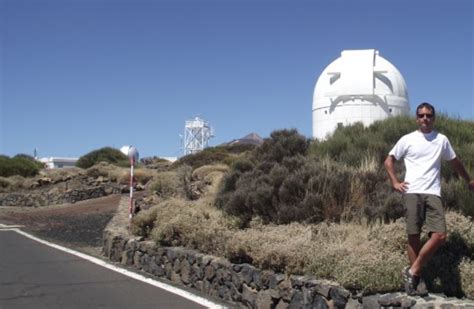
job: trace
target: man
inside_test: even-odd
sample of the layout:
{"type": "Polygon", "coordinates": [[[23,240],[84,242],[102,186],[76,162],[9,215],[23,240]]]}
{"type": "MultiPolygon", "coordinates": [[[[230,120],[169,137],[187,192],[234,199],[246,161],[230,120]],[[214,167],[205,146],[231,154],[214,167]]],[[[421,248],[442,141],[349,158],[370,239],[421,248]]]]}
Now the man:
{"type": "Polygon", "coordinates": [[[461,162],[457,157],[447,137],[432,128],[435,121],[435,109],[430,103],[421,103],[416,110],[416,119],[418,130],[403,136],[396,144],[390,152],[384,163],[393,188],[403,194],[408,242],[407,252],[410,263],[403,271],[406,292],[410,295],[417,295],[416,290],[419,283],[422,268],[434,254],[446,241],[446,225],[441,194],[441,178],[440,174],[441,160],[448,160],[459,176],[466,180],[469,189],[474,191],[474,184],[461,162]],[[396,175],[394,162],[403,158],[407,174],[404,181],[400,181],[396,175]],[[420,236],[422,224],[425,224],[429,233],[429,239],[421,248],[420,236]]]}

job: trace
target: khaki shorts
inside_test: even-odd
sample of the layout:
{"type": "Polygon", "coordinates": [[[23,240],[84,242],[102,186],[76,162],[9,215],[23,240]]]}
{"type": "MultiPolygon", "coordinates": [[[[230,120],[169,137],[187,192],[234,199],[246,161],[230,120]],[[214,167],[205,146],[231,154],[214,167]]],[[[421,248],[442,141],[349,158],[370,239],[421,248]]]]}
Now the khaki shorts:
{"type": "Polygon", "coordinates": [[[403,195],[407,234],[409,235],[420,234],[424,223],[429,233],[433,232],[446,233],[446,225],[445,216],[442,199],[438,196],[430,194],[413,194],[412,193],[403,195]]]}

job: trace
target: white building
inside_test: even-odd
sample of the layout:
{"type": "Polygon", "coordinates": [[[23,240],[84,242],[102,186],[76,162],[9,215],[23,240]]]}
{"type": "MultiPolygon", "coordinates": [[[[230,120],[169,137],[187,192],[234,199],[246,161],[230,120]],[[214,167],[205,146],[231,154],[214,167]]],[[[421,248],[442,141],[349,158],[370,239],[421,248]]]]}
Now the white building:
{"type": "Polygon", "coordinates": [[[57,168],[62,168],[75,167],[75,164],[78,160],[78,158],[57,157],[56,157],[50,157],[46,158],[42,158],[38,160],[45,164],[46,168],[52,169],[57,168]]]}
{"type": "Polygon", "coordinates": [[[338,126],[353,124],[360,121],[367,126],[378,120],[393,116],[409,114],[409,103],[406,84],[404,78],[395,66],[379,55],[378,50],[370,49],[368,50],[346,50],[341,52],[341,56],[328,65],[317,80],[314,92],[312,112],[313,120],[313,138],[323,140],[333,133],[338,126]]]}

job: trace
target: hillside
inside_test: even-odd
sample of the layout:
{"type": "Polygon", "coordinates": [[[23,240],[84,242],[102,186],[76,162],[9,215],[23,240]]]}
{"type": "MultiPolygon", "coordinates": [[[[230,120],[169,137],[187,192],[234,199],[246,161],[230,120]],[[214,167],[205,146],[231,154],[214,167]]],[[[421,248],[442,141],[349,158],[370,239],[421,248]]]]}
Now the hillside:
{"type": "MultiPolygon", "coordinates": [[[[162,246],[179,246],[226,258],[235,263],[249,263],[256,267],[288,274],[311,275],[323,279],[335,281],[354,293],[368,294],[401,291],[401,269],[406,265],[404,225],[400,197],[390,189],[382,163],[391,146],[402,135],[414,129],[413,118],[393,118],[375,124],[368,128],[358,125],[338,129],[332,138],[324,142],[309,141],[294,130],[275,131],[261,146],[235,146],[210,148],[198,154],[184,157],[172,164],[153,168],[142,165],[137,169],[142,196],[137,199],[138,212],[134,218],[132,228],[135,234],[162,246]]],[[[472,259],[474,250],[473,197],[447,166],[443,166],[443,192],[448,210],[448,227],[450,232],[447,244],[437,253],[424,274],[429,290],[451,296],[474,298],[474,266],[472,259]]],[[[437,121],[439,130],[449,136],[459,156],[473,175],[474,157],[474,126],[472,122],[451,119],[441,116],[437,121]]],[[[126,192],[127,169],[103,164],[84,170],[78,170],[77,178],[86,175],[126,192]]],[[[16,193],[16,184],[9,178],[2,195],[16,193]]],[[[31,190],[25,185],[34,180],[24,179],[20,190],[31,190]]],[[[64,181],[57,181],[56,188],[64,187],[64,181]]],[[[50,179],[53,184],[56,178],[39,175],[50,179]]]]}

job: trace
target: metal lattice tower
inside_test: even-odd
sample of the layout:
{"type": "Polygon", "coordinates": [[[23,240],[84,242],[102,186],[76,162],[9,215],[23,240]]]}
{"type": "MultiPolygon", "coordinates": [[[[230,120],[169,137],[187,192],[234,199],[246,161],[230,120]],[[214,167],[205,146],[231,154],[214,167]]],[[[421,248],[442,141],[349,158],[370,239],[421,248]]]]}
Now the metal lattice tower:
{"type": "Polygon", "coordinates": [[[184,143],[184,155],[193,154],[201,151],[208,146],[208,142],[210,138],[214,137],[214,133],[208,122],[196,116],[193,120],[188,120],[185,122],[184,143]]]}

